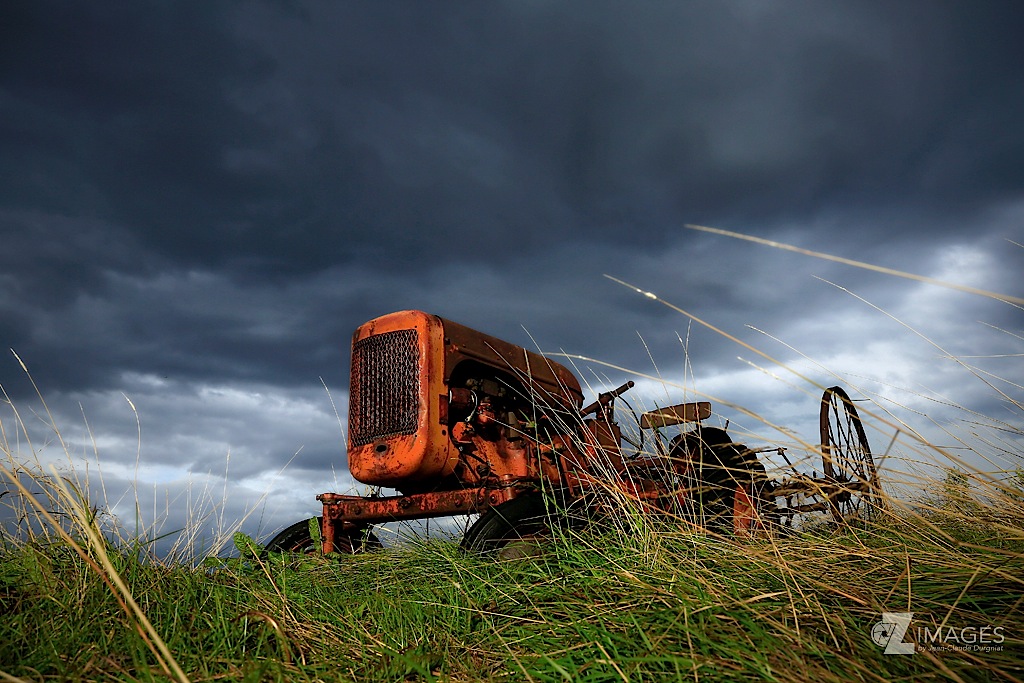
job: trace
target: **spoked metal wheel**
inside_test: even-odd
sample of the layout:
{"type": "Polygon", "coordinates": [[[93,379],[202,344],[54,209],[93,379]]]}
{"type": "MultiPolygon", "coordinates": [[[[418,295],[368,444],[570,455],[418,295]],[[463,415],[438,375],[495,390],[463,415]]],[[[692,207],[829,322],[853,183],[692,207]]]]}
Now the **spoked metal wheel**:
{"type": "MultiPolygon", "coordinates": [[[[296,523],[284,529],[271,539],[266,545],[266,550],[273,552],[286,552],[312,554],[316,551],[316,544],[310,533],[309,526],[310,518],[296,523]]],[[[354,527],[350,529],[336,528],[334,536],[334,552],[343,555],[355,554],[382,549],[382,544],[370,527],[354,527]]],[[[322,517],[316,517],[316,522],[322,526],[322,517]]]]}
{"type": "Polygon", "coordinates": [[[881,491],[867,438],[859,415],[853,402],[841,387],[836,386],[826,390],[822,397],[820,413],[820,426],[823,469],[826,480],[836,488],[827,493],[829,507],[837,521],[842,524],[854,518],[869,519],[876,511],[881,502],[881,491]]]}

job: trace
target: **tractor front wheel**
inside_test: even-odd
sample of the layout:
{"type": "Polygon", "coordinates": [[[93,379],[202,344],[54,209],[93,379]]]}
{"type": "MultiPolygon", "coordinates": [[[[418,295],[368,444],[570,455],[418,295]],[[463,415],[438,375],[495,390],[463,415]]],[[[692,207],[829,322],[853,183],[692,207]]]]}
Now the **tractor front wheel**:
{"type": "MultiPolygon", "coordinates": [[[[309,525],[311,518],[296,523],[286,528],[273,537],[266,545],[266,550],[273,552],[286,552],[311,554],[316,552],[316,544],[310,533],[309,525]]],[[[355,554],[382,549],[382,544],[370,527],[354,527],[350,529],[336,529],[334,536],[334,552],[345,555],[355,554]]],[[[316,522],[322,527],[322,517],[316,517],[316,522]]]]}

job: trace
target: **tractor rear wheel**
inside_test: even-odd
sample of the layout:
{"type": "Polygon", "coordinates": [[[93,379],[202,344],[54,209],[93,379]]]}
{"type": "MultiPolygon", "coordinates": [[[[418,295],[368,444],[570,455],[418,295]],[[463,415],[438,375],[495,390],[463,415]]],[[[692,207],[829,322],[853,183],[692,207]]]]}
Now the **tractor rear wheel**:
{"type": "Polygon", "coordinates": [[[461,542],[462,549],[470,552],[483,553],[496,553],[499,559],[515,559],[537,554],[540,543],[550,535],[549,519],[543,497],[540,493],[526,493],[487,510],[469,527],[461,542]]]}
{"type": "Polygon", "coordinates": [[[577,530],[600,523],[602,508],[593,496],[570,496],[563,490],[546,493],[538,491],[525,492],[514,498],[487,510],[467,530],[461,544],[462,550],[479,553],[493,553],[501,560],[518,559],[540,554],[543,544],[552,538],[552,529],[577,530]]]}

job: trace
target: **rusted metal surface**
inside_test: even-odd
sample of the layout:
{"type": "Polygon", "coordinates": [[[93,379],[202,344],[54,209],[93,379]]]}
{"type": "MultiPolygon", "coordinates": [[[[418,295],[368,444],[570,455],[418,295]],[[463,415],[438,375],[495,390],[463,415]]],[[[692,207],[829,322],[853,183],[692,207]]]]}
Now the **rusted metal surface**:
{"type": "Polygon", "coordinates": [[[331,552],[338,540],[370,525],[394,521],[483,513],[533,489],[556,490],[569,500],[630,498],[646,509],[673,515],[709,501],[727,505],[734,533],[752,533],[765,528],[767,518],[829,510],[841,521],[864,500],[879,500],[881,491],[859,416],[845,392],[836,386],[826,391],[821,408],[823,477],[798,474],[780,481],[767,481],[755,452],[733,443],[724,429],[702,426],[712,413],[709,402],[684,403],[643,413],[636,420],[641,431],[691,423],[672,443],[639,453],[622,453],[622,432],[615,420],[614,400],[633,386],[633,381],[601,394],[585,408],[579,382],[566,367],[540,355],[450,321],[418,311],[403,311],[378,318],[359,327],[353,335],[348,444],[349,469],[358,482],[397,489],[401,495],[364,497],[325,493],[317,497],[323,505],[324,551],[331,552]],[[720,492],[708,497],[709,486],[720,492]]]}
{"type": "Polygon", "coordinates": [[[840,495],[844,492],[853,492],[866,493],[873,490],[873,486],[866,482],[838,482],[825,478],[797,477],[782,480],[774,486],[773,493],[777,496],[789,496],[803,494],[818,494],[824,498],[840,495]]]}
{"type": "Polygon", "coordinates": [[[764,529],[765,524],[759,499],[750,487],[746,486],[737,487],[734,497],[733,518],[733,532],[741,535],[748,535],[764,529]]]}
{"type": "Polygon", "coordinates": [[[378,318],[359,327],[353,335],[348,446],[349,469],[358,482],[391,487],[413,494],[436,487],[437,481],[454,476],[461,481],[452,488],[475,482],[472,467],[468,473],[456,472],[465,450],[450,437],[453,423],[468,420],[490,446],[476,445],[488,452],[470,460],[485,464],[495,476],[527,476],[529,468],[516,461],[516,426],[528,406],[542,411],[548,420],[577,411],[583,400],[579,382],[567,368],[547,358],[453,322],[418,311],[403,311],[378,318]]]}
{"type": "Polygon", "coordinates": [[[480,488],[374,498],[325,493],[316,497],[324,506],[325,527],[328,519],[334,524],[372,524],[415,519],[476,513],[488,507],[500,504],[515,497],[520,490],[511,487],[500,489],[480,488]]]}
{"type": "Polygon", "coordinates": [[[437,341],[443,336],[440,319],[420,312],[408,311],[381,317],[362,325],[353,335],[352,352],[348,446],[349,469],[356,480],[367,484],[396,487],[446,476],[451,473],[458,459],[458,452],[448,441],[441,413],[440,393],[448,394],[442,380],[444,363],[442,346],[437,341]],[[385,412],[386,416],[375,414],[374,410],[385,412]]]}
{"type": "Polygon", "coordinates": [[[666,427],[684,423],[697,422],[707,419],[711,416],[711,404],[707,402],[698,402],[694,403],[684,403],[643,413],[640,420],[640,428],[645,429],[660,427],[666,427]]]}

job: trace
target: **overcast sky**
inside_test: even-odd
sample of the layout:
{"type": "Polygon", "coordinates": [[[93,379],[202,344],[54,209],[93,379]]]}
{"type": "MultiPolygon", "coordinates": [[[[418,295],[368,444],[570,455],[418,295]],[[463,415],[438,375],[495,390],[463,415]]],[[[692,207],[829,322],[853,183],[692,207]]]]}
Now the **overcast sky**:
{"type": "MultiPolygon", "coordinates": [[[[635,394],[647,405],[709,394],[750,409],[816,443],[817,388],[843,381],[868,410],[886,410],[924,431],[977,419],[948,407],[951,402],[1020,426],[1020,411],[947,355],[1000,357],[963,359],[998,389],[1020,399],[1021,372],[1023,314],[1010,304],[686,229],[686,223],[714,226],[1014,296],[1024,296],[1024,7],[1015,2],[544,2],[24,2],[0,9],[0,337],[0,383],[26,421],[41,460],[66,459],[37,415],[42,408],[10,347],[27,364],[76,460],[98,460],[114,512],[130,520],[135,496],[171,530],[196,511],[204,489],[228,521],[267,498],[244,528],[265,533],[317,511],[316,493],[350,488],[344,448],[350,334],[363,321],[394,310],[423,309],[532,348],[576,354],[683,384],[691,391],[644,381],[635,394]],[[768,361],[603,275],[634,283],[803,372],[809,382],[770,366],[768,361]]],[[[762,435],[761,445],[785,437],[721,403],[719,419],[762,435]]],[[[581,379],[619,383],[636,375],[583,362],[581,379]]],[[[1,415],[11,449],[32,454],[17,432],[10,407],[1,415]]]]}

